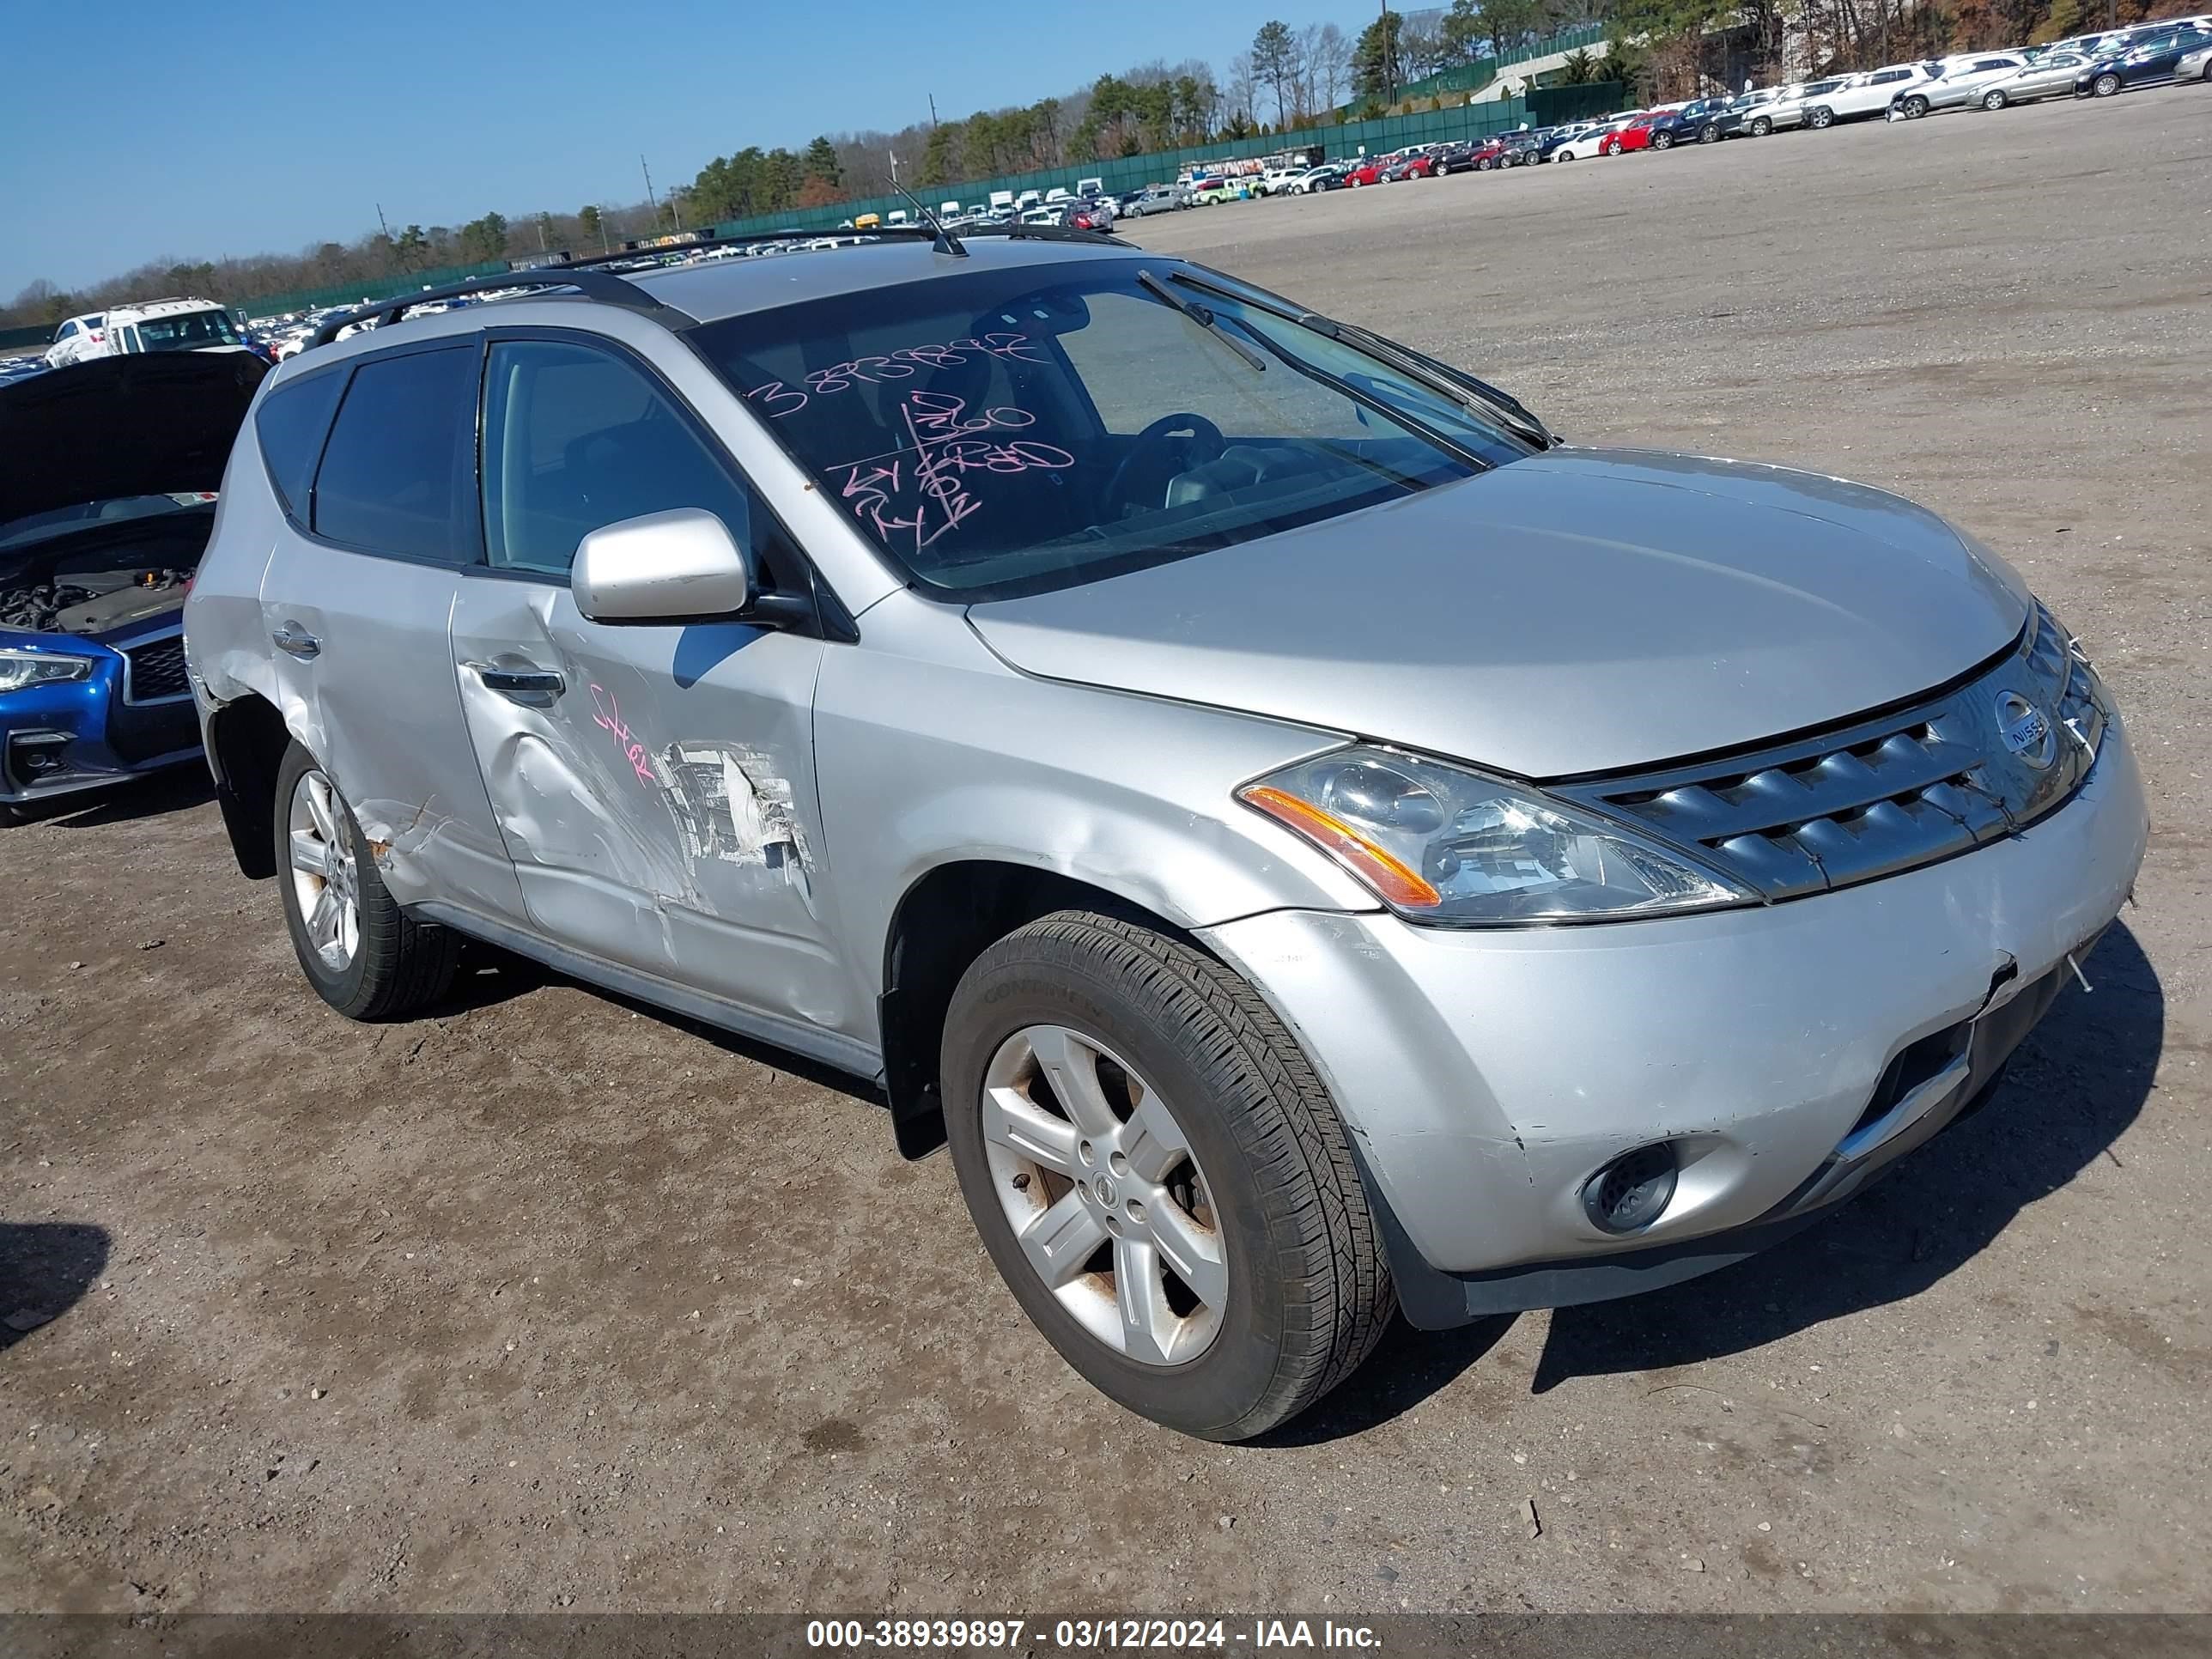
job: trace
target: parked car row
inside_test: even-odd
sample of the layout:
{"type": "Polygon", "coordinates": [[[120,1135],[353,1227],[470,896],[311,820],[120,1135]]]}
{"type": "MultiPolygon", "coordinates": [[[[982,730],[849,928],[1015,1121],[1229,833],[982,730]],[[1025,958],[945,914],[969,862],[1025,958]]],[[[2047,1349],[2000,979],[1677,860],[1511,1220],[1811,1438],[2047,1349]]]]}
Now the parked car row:
{"type": "Polygon", "coordinates": [[[1996,111],[2052,96],[2106,97],[2136,87],[2212,79],[2212,14],[2075,37],[2045,46],[1971,52],[1615,113],[1574,124],[1507,132],[1485,140],[1425,143],[1265,176],[1263,180],[1233,191],[1210,181],[1162,206],[1226,199],[1235,195],[1300,195],[1432,179],[1462,171],[1489,171],[1763,137],[1796,127],[1819,131],[1852,120],[1880,118],[1910,120],[1952,108],[1996,111]]]}

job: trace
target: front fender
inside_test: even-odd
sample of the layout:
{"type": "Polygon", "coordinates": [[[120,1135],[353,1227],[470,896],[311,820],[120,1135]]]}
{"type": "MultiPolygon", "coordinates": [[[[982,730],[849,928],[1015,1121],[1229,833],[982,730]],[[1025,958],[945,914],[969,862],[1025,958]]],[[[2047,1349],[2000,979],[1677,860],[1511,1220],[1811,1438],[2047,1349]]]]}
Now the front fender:
{"type": "MultiPolygon", "coordinates": [[[[1190,931],[1270,909],[1376,910],[1376,899],[1332,860],[1232,798],[1234,787],[1255,775],[1340,744],[1342,735],[1210,708],[1025,677],[994,658],[959,621],[939,614],[957,632],[925,656],[891,649],[840,649],[826,655],[815,702],[817,766],[836,929],[864,1003],[880,994],[884,942],[902,898],[934,868],[961,861],[998,862],[1067,877],[1111,893],[1190,931]]],[[[886,637],[885,605],[862,623],[869,647],[886,637]]]]}

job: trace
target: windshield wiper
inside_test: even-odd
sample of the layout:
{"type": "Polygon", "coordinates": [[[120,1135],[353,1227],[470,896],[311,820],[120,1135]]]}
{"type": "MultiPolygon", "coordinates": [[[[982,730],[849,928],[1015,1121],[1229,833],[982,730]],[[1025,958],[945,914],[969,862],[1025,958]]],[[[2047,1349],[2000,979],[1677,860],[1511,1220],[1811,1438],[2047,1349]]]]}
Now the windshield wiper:
{"type": "Polygon", "coordinates": [[[1555,447],[1561,441],[1537,416],[1504,392],[1483,383],[1466,384],[1468,378],[1358,325],[1340,322],[1310,311],[1275,307],[1188,272],[1178,271],[1174,281],[1249,305],[1328,338],[1343,340],[1395,368],[1466,410],[1504,427],[1542,449],[1555,447]]]}
{"type": "Polygon", "coordinates": [[[1136,272],[1136,281],[1243,358],[1255,371],[1264,372],[1267,367],[1265,359],[1251,348],[1218,328],[1213,311],[1205,306],[1188,300],[1175,292],[1170,284],[1144,269],[1136,272]]]}

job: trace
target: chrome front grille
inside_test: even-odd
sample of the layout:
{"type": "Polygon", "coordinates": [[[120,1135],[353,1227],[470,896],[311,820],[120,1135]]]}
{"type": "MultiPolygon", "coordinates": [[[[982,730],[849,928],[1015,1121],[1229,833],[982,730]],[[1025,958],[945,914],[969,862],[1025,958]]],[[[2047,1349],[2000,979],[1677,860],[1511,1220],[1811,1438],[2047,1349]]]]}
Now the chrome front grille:
{"type": "Polygon", "coordinates": [[[2048,610],[2039,606],[2019,644],[1994,666],[1917,706],[1788,744],[1646,774],[1553,787],[1559,793],[1643,827],[1705,858],[1771,899],[1790,898],[1876,878],[1949,856],[2020,829],[2068,799],[2090,770],[2109,712],[2094,672],[2048,610]]]}

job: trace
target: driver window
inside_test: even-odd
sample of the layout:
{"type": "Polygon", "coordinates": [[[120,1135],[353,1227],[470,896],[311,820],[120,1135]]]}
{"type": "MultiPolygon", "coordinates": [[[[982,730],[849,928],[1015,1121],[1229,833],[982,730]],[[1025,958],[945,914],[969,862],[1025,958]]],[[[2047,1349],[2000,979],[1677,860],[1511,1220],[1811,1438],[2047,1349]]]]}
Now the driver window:
{"type": "Polygon", "coordinates": [[[643,514],[690,506],[717,514],[740,546],[752,546],[767,515],[753,512],[749,493],[665,394],[640,368],[600,350],[551,341],[509,341],[493,344],[486,378],[483,443],[483,507],[488,563],[566,580],[580,538],[592,530],[643,514]]]}

